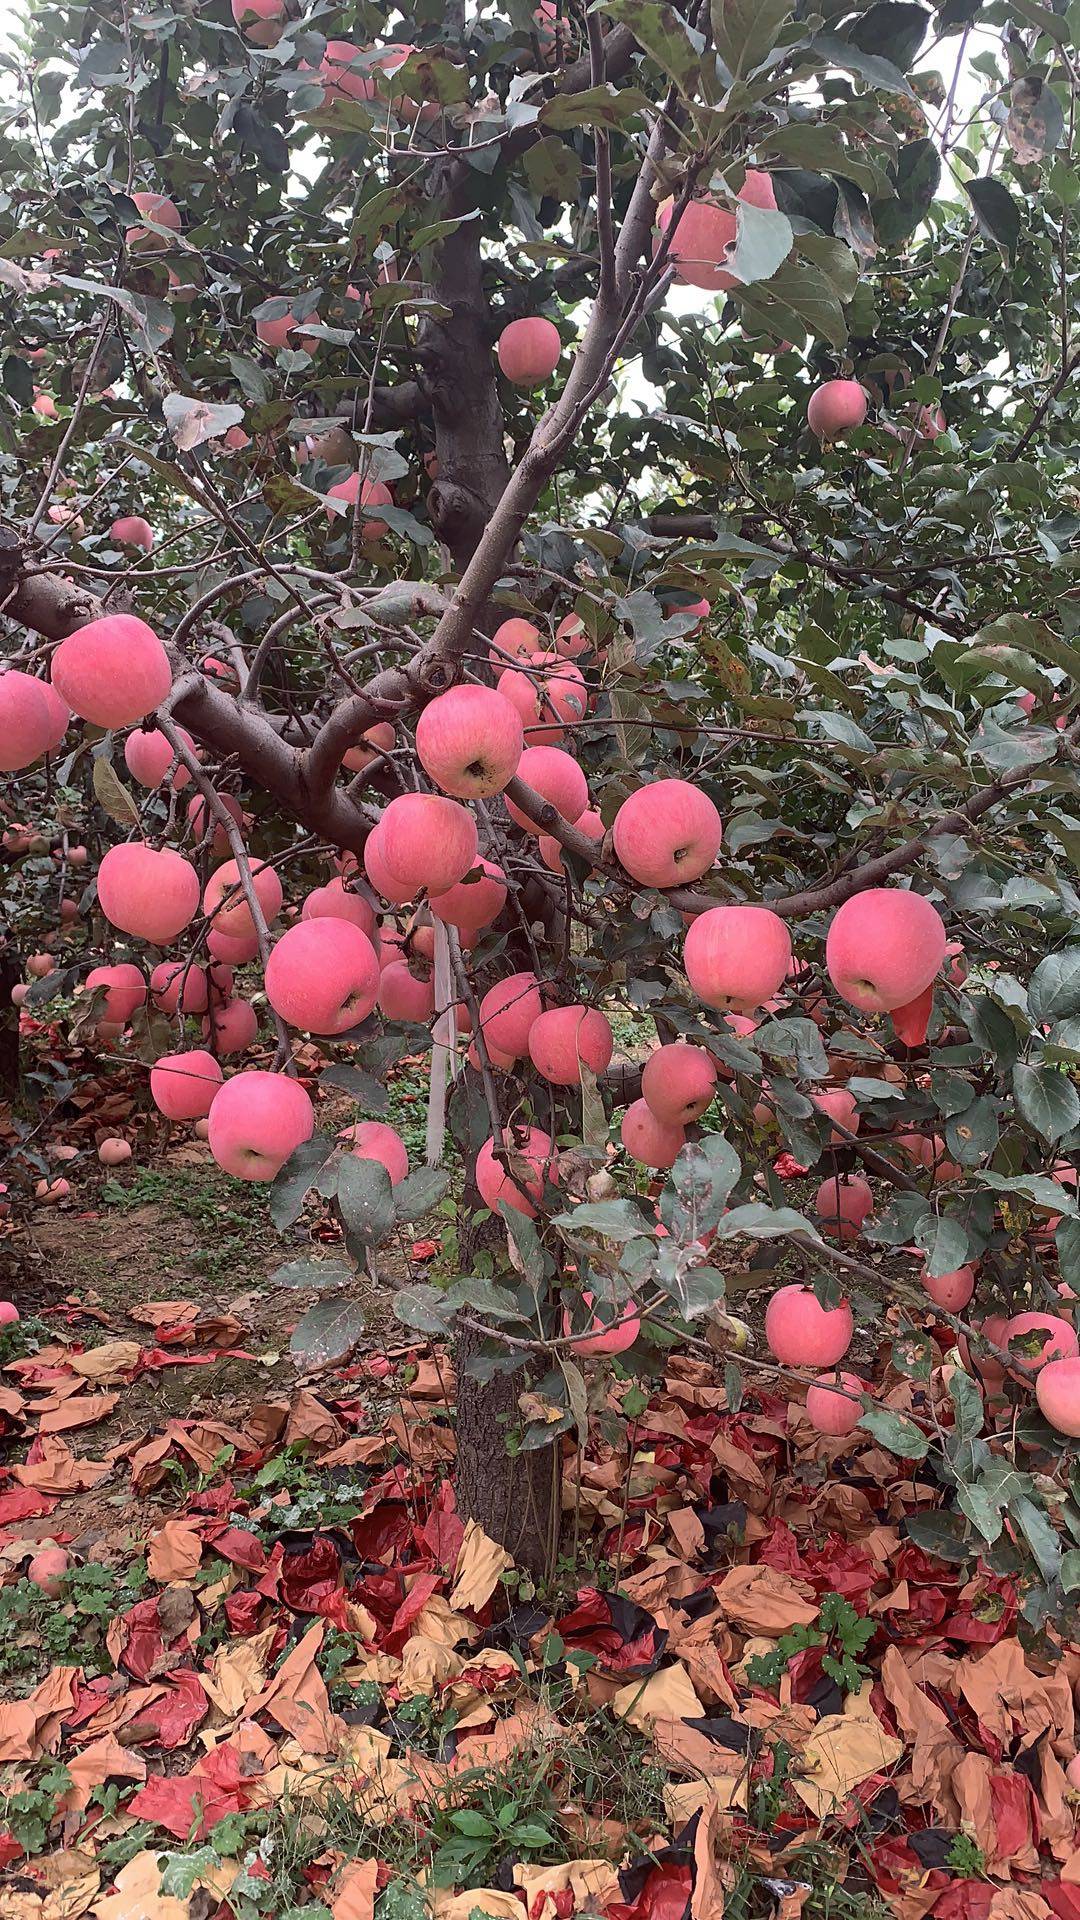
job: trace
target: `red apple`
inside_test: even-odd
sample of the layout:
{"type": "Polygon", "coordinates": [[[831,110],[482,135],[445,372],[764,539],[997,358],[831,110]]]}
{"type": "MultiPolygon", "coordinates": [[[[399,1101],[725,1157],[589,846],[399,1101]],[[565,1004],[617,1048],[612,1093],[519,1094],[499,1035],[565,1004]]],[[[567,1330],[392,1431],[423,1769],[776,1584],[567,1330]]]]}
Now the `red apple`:
{"type": "Polygon", "coordinates": [[[59,644],[51,659],[51,680],[60,697],[78,716],[104,728],[132,725],[160,705],[172,686],[172,670],[163,643],[149,626],[132,614],[108,614],[77,629],[59,644]]]}
{"type": "Polygon", "coordinates": [[[379,965],[371,942],[360,929],[344,919],[325,917],[298,921],[277,939],[265,966],[265,989],[268,1001],[281,1018],[304,1031],[322,1035],[338,1035],[361,1023],[374,1007],[379,989],[379,965]]]}
{"type": "Polygon", "coordinates": [[[453,687],[426,705],[417,722],[415,733],[417,754],[427,774],[444,792],[459,799],[481,799],[501,792],[517,770],[523,747],[522,722],[513,705],[494,689],[476,683],[453,687]]]}
{"type": "Polygon", "coordinates": [[[839,908],[827,932],[826,965],[832,982],[843,999],[865,1012],[880,1012],[907,1005],[927,988],[940,970],[945,956],[946,932],[940,914],[930,901],[918,893],[899,888],[874,888],[855,894],[839,908]]]}

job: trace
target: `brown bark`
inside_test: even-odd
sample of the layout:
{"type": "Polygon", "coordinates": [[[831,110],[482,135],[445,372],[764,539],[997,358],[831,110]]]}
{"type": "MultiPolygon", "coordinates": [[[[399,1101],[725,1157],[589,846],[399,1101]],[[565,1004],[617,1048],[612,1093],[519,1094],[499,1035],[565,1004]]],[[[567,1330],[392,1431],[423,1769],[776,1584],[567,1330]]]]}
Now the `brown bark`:
{"type": "Polygon", "coordinates": [[[511,1553],[517,1565],[537,1579],[553,1573],[559,1488],[559,1454],[557,1445],[509,1457],[506,1436],[523,1423],[517,1397],[529,1383],[529,1369],[525,1361],[514,1373],[499,1373],[489,1380],[477,1380],[466,1370],[482,1344],[479,1335],[467,1328],[460,1330],[455,1347],[457,1386],[457,1459],[454,1483],[458,1510],[463,1517],[477,1520],[487,1534],[511,1553]]]}
{"type": "Polygon", "coordinates": [[[12,1004],[11,991],[22,980],[22,968],[17,954],[11,948],[2,948],[0,952],[0,1100],[13,1104],[18,1100],[21,1092],[21,1078],[19,1032],[19,1009],[12,1004]]]}

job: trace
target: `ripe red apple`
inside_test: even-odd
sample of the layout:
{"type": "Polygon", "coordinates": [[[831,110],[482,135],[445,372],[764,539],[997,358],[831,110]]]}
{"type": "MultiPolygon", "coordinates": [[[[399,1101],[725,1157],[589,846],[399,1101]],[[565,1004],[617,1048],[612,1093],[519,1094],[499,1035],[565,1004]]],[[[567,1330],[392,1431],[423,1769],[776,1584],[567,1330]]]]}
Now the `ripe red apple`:
{"type": "Polygon", "coordinates": [[[565,739],[567,730],[584,718],[588,707],[588,695],[583,675],[573,662],[556,658],[556,665],[550,666],[552,656],[538,653],[521,668],[507,667],[499,677],[498,693],[513,705],[524,727],[524,742],[527,746],[557,745],[565,739]]]}
{"type": "Polygon", "coordinates": [[[234,996],[220,1004],[215,1004],[201,1024],[204,1037],[209,1038],[212,1032],[215,1053],[221,1057],[229,1056],[245,1050],[257,1040],[258,1022],[254,1008],[242,996],[234,996]]]}
{"type": "Polygon", "coordinates": [[[375,938],[377,923],[375,911],[365,896],[346,887],[343,878],[336,876],[324,885],[311,891],[304,900],[301,912],[303,921],[327,917],[342,919],[356,926],[373,942],[375,938]]]}
{"type": "Polygon", "coordinates": [[[947,1158],[945,1140],[936,1135],[929,1137],[911,1132],[897,1135],[895,1145],[912,1164],[932,1171],[932,1185],[938,1185],[962,1177],[963,1169],[947,1158]]]}
{"type": "Polygon", "coordinates": [[[1055,1314],[1038,1310],[1030,1310],[1013,1315],[1004,1325],[999,1344],[1008,1351],[1013,1340],[1023,1340],[1026,1347],[1038,1343],[1036,1352],[1013,1352],[1013,1366],[1025,1375],[1034,1374],[1048,1361],[1074,1358],[1080,1351],[1080,1343],[1070,1322],[1055,1314]]]}
{"type": "Polygon", "coordinates": [[[359,63],[370,50],[343,40],[328,40],[316,78],[324,91],[324,106],[351,100],[363,102],[375,98],[375,86],[371,72],[374,62],[369,60],[363,67],[359,63]]]}
{"type": "Polygon", "coordinates": [[[349,1144],[352,1155],[359,1159],[377,1161],[385,1167],[392,1184],[396,1185],[408,1177],[409,1163],[407,1150],[401,1137],[391,1125],[378,1121],[370,1120],[356,1123],[339,1131],[337,1138],[349,1144]]]}
{"type": "Polygon", "coordinates": [[[59,418],[53,396],[40,389],[35,389],[32,405],[32,409],[40,418],[51,419],[59,418]]]}
{"type": "Polygon", "coordinates": [[[0,676],[0,771],[18,771],[30,766],[49,749],[54,729],[49,703],[46,698],[43,682],[17,669],[9,669],[0,676]]]}
{"type": "Polygon", "coordinates": [[[71,1188],[69,1182],[63,1178],[47,1179],[43,1178],[35,1183],[35,1196],[39,1203],[45,1205],[53,1205],[58,1204],[70,1197],[71,1188]]]}
{"type": "Polygon", "coordinates": [[[792,958],[790,935],[786,923],[769,909],[755,906],[724,906],[708,910],[696,918],[688,930],[684,946],[684,967],[692,989],[706,1005],[747,1015],[777,993],[785,980],[792,958]]]}
{"type": "Polygon", "coordinates": [[[30,1559],[27,1572],[28,1580],[53,1600],[61,1596],[63,1580],[70,1565],[69,1555],[65,1549],[55,1546],[43,1548],[30,1559]]]}
{"type": "MultiPolygon", "coordinates": [[[[594,1312],[589,1332],[578,1336],[572,1341],[571,1350],[580,1356],[595,1356],[619,1354],[629,1349],[635,1343],[640,1331],[640,1316],[633,1302],[629,1300],[614,1320],[607,1324],[594,1312]]],[[[570,1311],[564,1305],[562,1327],[564,1338],[573,1331],[570,1311]]],[[[581,1298],[586,1309],[594,1308],[595,1296],[591,1291],[583,1290],[581,1298]]]]}
{"type": "Polygon", "coordinates": [[[360,737],[362,743],[348,749],[343,757],[342,766],[352,772],[362,772],[384,753],[393,749],[396,737],[393,724],[389,721],[376,723],[366,729],[360,737]]]}
{"type": "Polygon", "coordinates": [[[265,48],[271,48],[277,45],[282,35],[284,15],[284,0],[231,0],[231,11],[234,22],[252,43],[265,48]]]}
{"type": "Polygon", "coordinates": [[[442,894],[459,882],[477,863],[478,849],[476,818],[460,802],[437,795],[417,793],[399,795],[386,806],[378,824],[379,849],[391,878],[412,897],[422,888],[433,894],[442,894]]]}
{"type": "Polygon", "coordinates": [[[111,728],[130,725],[141,720],[164,700],[172,685],[172,670],[162,641],[146,623],[130,614],[110,614],[84,625],[60,642],[51,659],[51,680],[58,693],[75,714],[99,726],[111,728]]]}
{"type": "MultiPolygon", "coordinates": [[[[563,850],[559,841],[553,836],[541,834],[538,839],[538,852],[545,865],[556,874],[562,874],[565,870],[562,856],[563,850]]],[[[606,829],[599,813],[587,807],[573,824],[579,832],[597,843],[598,850],[604,838],[606,829]]]]}
{"type": "MultiPolygon", "coordinates": [[[[129,734],[124,747],[125,763],[133,778],[149,790],[160,786],[175,758],[173,748],[165,734],[156,729],[145,731],[140,729],[129,734]]],[[[182,762],[176,765],[170,784],[175,790],[189,784],[191,776],[187,768],[182,762]]],[[[189,751],[195,752],[195,741],[184,728],[177,729],[189,751]]]]}
{"type": "Polygon", "coordinates": [[[555,637],[555,650],[565,659],[576,659],[590,647],[591,639],[583,619],[579,614],[572,613],[563,617],[556,628],[555,637]]]}
{"type": "Polygon", "coordinates": [[[148,553],[152,550],[154,539],[153,531],[146,519],[138,515],[118,517],[112,524],[110,530],[110,538],[114,544],[140,548],[148,553]]]}
{"type": "Polygon", "coordinates": [[[518,768],[523,746],[522,722],[516,709],[500,692],[477,683],[456,686],[429,702],[417,721],[415,735],[417,755],[428,776],[446,793],[460,799],[479,799],[501,793],[518,768]]]}
{"type": "Polygon", "coordinates": [[[505,1056],[524,1057],[529,1051],[529,1038],[532,1027],[543,1011],[543,1002],[539,983],[534,973],[522,970],[498,982],[485,993],[479,1007],[480,1023],[486,1044],[505,1056]]]}
{"type": "MultiPolygon", "coordinates": [[[[19,1323],[20,1315],[15,1303],[9,1300],[0,1300],[0,1326],[11,1326],[19,1323]]],[[[6,1195],[6,1186],[2,1191],[6,1195]]]]}
{"type": "Polygon", "coordinates": [[[503,622],[496,630],[492,637],[489,655],[492,664],[501,668],[510,661],[528,658],[537,650],[540,636],[538,627],[524,617],[514,616],[503,622]]]}
{"type": "Polygon", "coordinates": [[[552,321],[542,316],[532,316],[511,321],[502,331],[496,344],[500,367],[505,377],[514,385],[530,389],[545,383],[555,371],[562,352],[562,344],[558,329],[552,321]]]}
{"type": "Polygon", "coordinates": [[[821,384],[810,397],[807,409],[807,421],[812,432],[822,441],[832,441],[862,425],[867,413],[867,395],[859,383],[850,379],[833,379],[821,384]]]}
{"type": "MultiPolygon", "coordinates": [[[[846,1087],[830,1087],[811,1093],[810,1098],[816,1109],[831,1120],[838,1123],[850,1134],[857,1134],[860,1126],[860,1117],[856,1100],[846,1087]]],[[[843,1135],[834,1129],[830,1132],[829,1144],[835,1146],[844,1144],[843,1135]]]]}
{"type": "Polygon", "coordinates": [[[526,1171],[516,1179],[505,1171],[502,1161],[495,1158],[494,1138],[485,1141],[477,1154],[474,1172],[476,1186],[486,1206],[493,1212],[497,1212],[500,1201],[531,1218],[544,1198],[545,1185],[551,1185],[557,1178],[558,1153],[548,1135],[535,1127],[506,1129],[502,1138],[507,1154],[524,1162],[526,1171]]]}
{"type": "Polygon", "coordinates": [[[309,1095],[297,1081],[282,1074],[248,1068],[224,1082],[210,1110],[207,1139],[213,1156],[222,1169],[238,1178],[259,1182],[272,1181],[296,1148],[311,1137],[314,1130],[314,1113],[309,1095]]]}
{"type": "Polygon", "coordinates": [[[256,319],[255,330],[258,339],[268,350],[276,352],[285,347],[315,353],[319,344],[318,339],[304,331],[305,327],[322,324],[317,310],[304,315],[303,320],[298,320],[291,308],[281,316],[256,319]]]}
{"type": "Polygon", "coordinates": [[[31,977],[36,979],[46,977],[56,969],[56,963],[54,958],[49,952],[30,955],[26,962],[26,971],[31,977]]]}
{"type": "Polygon", "coordinates": [[[232,989],[232,969],[218,962],[209,969],[176,961],[163,961],[152,970],[150,978],[150,992],[155,1005],[165,1014],[201,1014],[206,1012],[212,989],[219,1000],[227,998],[232,989]]]}
{"type": "MultiPolygon", "coordinates": [[[[676,277],[680,282],[709,291],[725,290],[739,284],[737,276],[728,271],[725,263],[737,236],[737,216],[735,211],[709,198],[690,201],[680,217],[673,236],[668,257],[676,269],[676,277]]],[[[770,174],[750,169],[736,198],[742,202],[771,210],[777,207],[770,174]]],[[[669,199],[661,205],[658,215],[659,235],[666,234],[674,209],[674,201],[669,199]]]]}
{"type": "MultiPolygon", "coordinates": [[[[587,807],[588,789],[584,771],[569,754],[558,748],[538,746],[525,748],[518,765],[517,777],[543,799],[549,802],[568,823],[574,824],[587,807]]],[[[512,819],[527,832],[537,834],[539,830],[533,821],[508,799],[503,801],[512,819]]]]}
{"type": "Polygon", "coordinates": [[[223,1077],[220,1065],[213,1055],[203,1049],[190,1049],[160,1057],[150,1071],[150,1092],[155,1105],[166,1118],[176,1121],[193,1120],[207,1115],[222,1085],[223,1077]]]}
{"type": "Polygon", "coordinates": [[[701,1117],[713,1099],[717,1082],[717,1071],[714,1061],[703,1049],[684,1042],[675,1042],[658,1047],[647,1059],[642,1072],[641,1093],[656,1118],[664,1125],[682,1128],[701,1117]]]}
{"type": "Polygon", "coordinates": [[[363,851],[364,869],[368,881],[376,893],[392,904],[403,904],[413,898],[414,888],[400,881],[391,872],[386,862],[379,824],[368,835],[363,851]]]}
{"type": "Polygon", "coordinates": [[[889,1016],[897,1039],[908,1048],[920,1047],[925,1043],[934,1003],[934,985],[932,981],[914,1000],[904,1006],[892,1009],[889,1016]]]}
{"type": "Polygon", "coordinates": [[[111,846],[101,861],[97,878],[98,902],[107,920],[120,930],[160,946],[169,944],[192,920],[199,906],[199,877],[190,862],[170,848],[156,850],[140,840],[111,846]]]}
{"type": "Polygon", "coordinates": [[[393,505],[393,495],[386,483],[360,478],[359,472],[353,472],[344,480],[328,488],[327,498],[340,501],[347,507],[355,507],[358,501],[363,518],[362,539],[373,542],[382,539],[389,531],[388,523],[370,510],[393,505]]]}
{"type": "Polygon", "coordinates": [[[99,1160],[104,1166],[115,1167],[126,1163],[132,1159],[132,1147],[128,1141],[119,1137],[113,1136],[102,1140],[99,1144],[97,1151],[99,1160]]]}
{"type": "Polygon", "coordinates": [[[1080,1437],[1080,1357],[1072,1356],[1052,1360],[1040,1369],[1035,1382],[1036,1397],[1040,1410],[1047,1422],[1062,1434],[1072,1437],[1080,1437]]]}
{"type": "Polygon", "coordinates": [[[621,1125],[620,1137],[623,1146],[630,1155],[641,1164],[659,1170],[665,1170],[672,1166],[685,1142],[684,1127],[664,1122],[658,1119],[645,1099],[641,1097],[626,1109],[621,1125]]]}
{"type": "Polygon", "coordinates": [[[378,992],[378,1004],[385,1019],[427,1024],[435,1010],[435,992],[433,976],[428,968],[412,965],[403,960],[390,962],[381,971],[378,992]]]}
{"type": "Polygon", "coordinates": [[[823,1434],[836,1437],[848,1435],[857,1425],[862,1414],[861,1397],[867,1391],[865,1381],[853,1373],[842,1371],[837,1378],[836,1373],[822,1375],[808,1389],[806,1400],[806,1413],[812,1424],[823,1434]]]}
{"type": "Polygon", "coordinates": [[[765,1338],[770,1349],[780,1365],[822,1368],[836,1365],[847,1351],[853,1337],[854,1325],[850,1306],[844,1301],[834,1308],[823,1308],[812,1289],[797,1283],[781,1287],[770,1299],[765,1316],[765,1338]]]}
{"type": "Polygon", "coordinates": [[[182,228],[181,214],[175,204],[168,196],[146,191],[133,191],[129,196],[139,212],[157,228],[164,229],[165,233],[157,233],[147,227],[136,225],[126,229],[124,238],[126,247],[144,252],[156,252],[169,248],[168,233],[179,233],[182,228]]]}
{"type": "MultiPolygon", "coordinates": [[[[215,816],[210,814],[206,800],[200,795],[196,795],[187,803],[186,816],[196,843],[201,843],[208,830],[212,828],[210,850],[215,857],[222,858],[229,854],[230,846],[228,834],[224,826],[215,816]]],[[[219,801],[240,828],[244,826],[244,812],[241,802],[234,796],[227,794],[218,794],[219,801]]]]}
{"type": "Polygon", "coordinates": [[[361,1023],[374,1008],[379,989],[379,966],[372,943],[360,929],[344,919],[325,917],[299,921],[278,937],[265,966],[265,989],[268,1001],[281,1018],[304,1031],[322,1035],[338,1035],[361,1023]]]}
{"type": "Polygon", "coordinates": [[[553,1085],[580,1085],[582,1064],[594,1075],[602,1074],[610,1064],[614,1043],[610,1023],[599,1010],[573,1005],[553,1008],[539,1014],[530,1027],[528,1038],[529,1055],[538,1072],[553,1085]]]}
{"type": "Polygon", "coordinates": [[[924,1288],[931,1301],[944,1311],[957,1315],[963,1313],[973,1297],[976,1283],[976,1272],[973,1265],[967,1264],[948,1273],[932,1276],[924,1272],[921,1277],[924,1288]]]}
{"type": "Polygon", "coordinates": [[[815,1196],[814,1209],[822,1232],[833,1238],[853,1240],[858,1238],[865,1221],[873,1211],[873,1195],[867,1182],[859,1175],[850,1174],[839,1176],[828,1176],[820,1185],[815,1196]]]}
{"type": "Polygon", "coordinates": [[[507,893],[503,869],[482,856],[473,871],[480,871],[477,879],[465,878],[444,893],[429,896],[430,910],[443,922],[469,933],[496,921],[505,904],[507,893]]]}
{"type": "Polygon", "coordinates": [[[631,876],[645,886],[668,887],[682,885],[701,877],[712,865],[720,846],[722,830],[720,815],[710,798],[691,783],[677,779],[664,779],[638,789],[620,807],[613,825],[613,845],[617,858],[631,876]]]}
{"type": "Polygon", "coordinates": [[[106,1001],[102,1010],[102,1020],[107,1020],[116,1027],[126,1027],[137,1006],[142,1006],[146,997],[146,981],[131,960],[121,960],[117,966],[97,966],[86,974],[86,992],[93,993],[97,986],[106,988],[106,1001]]]}
{"type": "Polygon", "coordinates": [[[943,920],[934,905],[921,894],[899,888],[873,888],[854,895],[839,908],[829,927],[826,944],[826,966],[832,982],[844,1000],[866,1012],[879,1012],[910,1004],[930,984],[940,970],[945,956],[946,936],[943,920]]]}
{"type": "MultiPolygon", "coordinates": [[[[204,914],[212,916],[215,930],[233,939],[251,938],[255,931],[254,922],[243,890],[237,861],[229,859],[212,873],[204,890],[202,903],[204,914]]],[[[269,926],[277,918],[283,903],[282,882],[273,866],[258,860],[249,860],[249,868],[253,891],[269,926]]]]}
{"type": "Polygon", "coordinates": [[[234,967],[240,967],[255,959],[258,954],[258,938],[253,926],[248,934],[240,936],[225,935],[213,927],[207,937],[207,949],[215,961],[234,967]]]}

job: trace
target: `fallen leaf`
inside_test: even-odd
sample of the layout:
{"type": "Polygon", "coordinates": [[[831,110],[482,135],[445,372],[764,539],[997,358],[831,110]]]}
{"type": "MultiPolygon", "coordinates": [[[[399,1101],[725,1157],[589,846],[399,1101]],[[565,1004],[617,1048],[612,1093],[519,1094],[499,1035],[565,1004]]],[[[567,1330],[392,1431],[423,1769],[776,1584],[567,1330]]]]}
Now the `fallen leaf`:
{"type": "Polygon", "coordinates": [[[147,1553],[147,1567],[151,1579],[161,1584],[167,1584],[174,1581],[192,1581],[198,1573],[201,1561],[202,1541],[200,1534],[190,1525],[181,1520],[170,1520],[152,1536],[147,1553]]]}
{"type": "Polygon", "coordinates": [[[448,1599],[453,1610],[477,1611],[485,1605],[499,1583],[501,1574],[513,1567],[513,1557],[489,1537],[477,1521],[471,1519],[466,1526],[455,1569],[454,1584],[448,1599]]]}
{"type": "Polygon", "coordinates": [[[332,1920],[373,1920],[378,1866],[377,1858],[364,1861],[350,1860],[342,1871],[331,1904],[332,1920]]]}
{"type": "Polygon", "coordinates": [[[867,1687],[861,1694],[849,1696],[843,1712],[822,1718],[804,1747],[799,1770],[791,1776],[793,1789],[817,1818],[839,1810],[857,1784],[893,1766],[903,1755],[903,1742],[887,1733],[870,1706],[871,1687],[867,1687]]]}
{"type": "Polygon", "coordinates": [[[160,1894],[160,1872],[157,1853],[145,1850],[136,1854],[115,1876],[115,1892],[99,1898],[91,1910],[95,1920],[189,1920],[189,1901],[160,1894]]]}

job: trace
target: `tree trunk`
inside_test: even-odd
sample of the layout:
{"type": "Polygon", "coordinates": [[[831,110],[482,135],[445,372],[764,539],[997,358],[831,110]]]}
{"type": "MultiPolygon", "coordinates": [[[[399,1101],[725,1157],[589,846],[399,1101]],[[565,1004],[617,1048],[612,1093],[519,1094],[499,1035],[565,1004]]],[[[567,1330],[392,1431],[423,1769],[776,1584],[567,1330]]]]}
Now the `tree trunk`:
{"type": "Polygon", "coordinates": [[[457,1459],[455,1486],[458,1511],[464,1518],[477,1520],[487,1534],[510,1553],[519,1567],[538,1579],[552,1574],[557,1550],[559,1513],[559,1452],[555,1446],[510,1456],[507,1451],[507,1436],[522,1423],[517,1398],[530,1379],[527,1363],[512,1373],[499,1373],[489,1380],[478,1381],[467,1372],[468,1361],[479,1352],[480,1338],[467,1328],[458,1334],[454,1355],[457,1380],[457,1459]]]}
{"type": "Polygon", "coordinates": [[[22,969],[17,955],[9,948],[0,949],[0,1100],[13,1105],[18,1101],[21,1091],[19,1032],[19,1009],[13,1005],[11,997],[12,990],[22,977],[22,969]]]}

